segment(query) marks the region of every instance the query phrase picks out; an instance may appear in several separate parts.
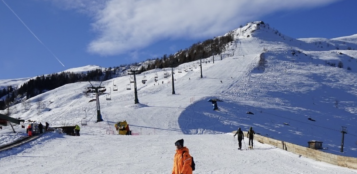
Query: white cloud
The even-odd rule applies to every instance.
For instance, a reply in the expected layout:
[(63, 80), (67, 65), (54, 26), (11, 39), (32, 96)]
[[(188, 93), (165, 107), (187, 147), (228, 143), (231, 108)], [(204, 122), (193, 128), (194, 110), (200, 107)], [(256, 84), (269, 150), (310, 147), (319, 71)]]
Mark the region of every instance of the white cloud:
[[(193, 38), (210, 37), (220, 35), (230, 30), (238, 27), (237, 24), (241, 24), (267, 14), (278, 11), (305, 8), (311, 8), (328, 4), (339, 0), (108, 0), (104, 1), (96, 0), (91, 0), (92, 4), (84, 3), (88, 0), (60, 0), (67, 1), (67, 5), (78, 8), (85, 8), (93, 14), (95, 14), (95, 22), (92, 24), (94, 31), (98, 33), (98, 37), (89, 44), (88, 49), (89, 52), (102, 55), (115, 55), (142, 48), (158, 40), (166, 38)], [(96, 13), (92, 13), (94, 9)]]

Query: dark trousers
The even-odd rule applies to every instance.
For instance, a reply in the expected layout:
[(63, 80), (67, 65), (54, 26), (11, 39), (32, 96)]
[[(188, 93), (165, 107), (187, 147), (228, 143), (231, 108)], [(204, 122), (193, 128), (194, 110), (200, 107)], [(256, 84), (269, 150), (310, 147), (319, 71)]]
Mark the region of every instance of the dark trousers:
[(249, 138), (249, 146), (253, 147), (253, 138)]
[(80, 136), (80, 130), (75, 130), (75, 132), (76, 136)]
[(242, 147), (242, 139), (238, 139), (238, 144), (240, 150)]

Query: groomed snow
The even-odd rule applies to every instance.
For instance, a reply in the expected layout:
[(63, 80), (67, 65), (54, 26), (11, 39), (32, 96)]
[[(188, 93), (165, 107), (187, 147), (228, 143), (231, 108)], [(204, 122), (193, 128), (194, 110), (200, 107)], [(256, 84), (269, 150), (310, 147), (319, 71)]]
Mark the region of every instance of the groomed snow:
[[(293, 174), (297, 173), (312, 174), (320, 173), (329, 174), (339, 173), (340, 174), (357, 173), (357, 172), (349, 169), (335, 166), (305, 158), (267, 145), (255, 142), (255, 150), (237, 150), (237, 142), (232, 134), (206, 135), (169, 135), (131, 136), (93, 135), (85, 132), (88, 127), (83, 127), (83, 134), (79, 137), (70, 137), (52, 133), (45, 135), (39, 139), (25, 146), (0, 154), (1, 173), (51, 173), (55, 174), (68, 173), (116, 173), (139, 174), (164, 174), (171, 173), (175, 149), (174, 142), (179, 139), (183, 138), (195, 161), (197, 174), (216, 174), (265, 173), (284, 174), (289, 173)], [(243, 147), (248, 146), (244, 143)]]

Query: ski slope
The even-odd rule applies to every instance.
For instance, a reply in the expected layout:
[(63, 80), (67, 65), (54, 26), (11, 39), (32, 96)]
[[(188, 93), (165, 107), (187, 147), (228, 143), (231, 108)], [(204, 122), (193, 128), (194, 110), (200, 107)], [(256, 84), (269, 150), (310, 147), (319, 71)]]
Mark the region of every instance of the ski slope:
[(184, 138), (185, 144), (189, 149), (191, 154), (194, 158), (196, 165), (196, 171), (193, 173), (202, 174), (208, 173), (217, 174), (266, 173), (282, 174), (291, 173), (299, 173), (314, 174), (318, 173), (331, 174), (337, 173), (342, 174), (357, 173), (357, 172), (350, 169), (335, 166), (298, 156), (267, 145), (256, 143), (254, 150), (237, 150), (237, 143), (235, 138), (231, 134), (207, 135), (172, 135), (128, 136), (98, 135), (92, 135), (88, 133), (86, 128), (83, 128), (83, 134), (79, 137), (72, 137), (55, 134), (48, 134), (29, 144), (6, 153), (1, 153), (0, 157), (1, 173), (51, 173), (55, 174), (66, 173), (110, 173), (147, 174), (162, 174), (171, 173), (175, 151), (174, 142), (179, 139)]
[[(357, 80), (356, 76), (357, 66), (357, 43), (352, 39), (345, 43), (340, 39), (295, 39), (281, 34), (267, 24), (254, 22), (231, 32), (236, 40), (228, 45), (222, 59), (217, 54), (213, 65), (212, 57), (203, 60), (203, 78), (200, 78), (200, 69), (197, 61), (180, 65), (175, 71), (175, 95), (172, 95), (171, 78), (164, 78), (164, 73), (171, 73), (171, 69), (158, 69), (145, 72), (137, 76), (139, 105), (134, 104), (133, 83), (128, 91), (129, 76), (118, 77), (101, 83), (107, 90), (106, 94), (100, 96), (101, 110), (104, 122), (96, 123), (96, 111), (95, 102), (87, 102), (95, 97), (82, 92), (91, 85), (86, 82), (68, 84), (29, 99), (27, 109), (21, 103), (10, 108), (12, 117), (41, 122), (48, 122), (52, 125), (70, 125), (79, 124), (84, 120), (89, 121), (89, 125), (81, 128), (82, 137), (72, 137), (55, 134), (48, 134), (26, 146), (10, 151), (0, 157), (0, 164), (5, 171), (15, 171), (25, 168), (30, 172), (39, 171), (46, 173), (60, 173), (64, 170), (71, 173), (106, 173), (124, 170), (128, 173), (170, 173), (175, 149), (173, 144), (177, 139), (184, 138), (187, 146), (197, 161), (197, 173), (263, 173), (355, 173), (356, 171), (310, 160), (272, 147), (255, 142), (256, 147), (255, 151), (238, 151), (236, 142), (229, 133), (239, 127), (246, 131), (251, 126), (261, 135), (305, 146), (309, 140), (323, 141), (324, 152), (347, 156), (357, 157), (357, 113)], [(110, 135), (114, 130), (114, 123), (126, 119), (135, 136), (124, 136)], [(0, 133), (0, 141), (7, 142), (17, 137), (10, 133), (10, 127), (5, 127)], [(346, 126), (348, 131), (345, 137), (344, 153), (340, 153), (341, 133), (341, 126)], [(218, 103), (220, 111), (213, 111), (209, 102), (210, 98), (218, 98), (224, 101)], [(258, 68), (262, 52), (266, 62), (264, 68)], [(336, 67), (340, 60), (344, 64), (343, 68)], [(144, 76), (148, 81), (144, 84), (140, 83)], [(118, 87), (118, 91), (113, 91), (113, 83)], [(111, 100), (106, 100), (107, 95), (111, 95)], [(86, 71), (79, 68), (74, 71)], [(101, 82), (92, 82), (96, 86)], [(156, 74), (159, 81), (154, 81)], [(255, 115), (245, 114), (249, 111)], [(17, 126), (17, 130), (25, 131)]]

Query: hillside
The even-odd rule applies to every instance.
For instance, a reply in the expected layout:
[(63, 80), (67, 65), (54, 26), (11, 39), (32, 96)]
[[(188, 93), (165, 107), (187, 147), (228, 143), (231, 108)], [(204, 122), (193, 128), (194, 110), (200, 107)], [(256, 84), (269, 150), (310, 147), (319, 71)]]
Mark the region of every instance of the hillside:
[[(12, 117), (48, 122), (52, 125), (78, 124), (83, 120), (90, 121), (89, 126), (83, 128), (84, 138), (97, 139), (113, 129), (113, 123), (122, 120), (127, 120), (133, 132), (142, 136), (151, 135), (143, 140), (161, 140), (172, 136), (170, 143), (179, 137), (185, 136), (192, 141), (216, 141), (209, 138), (205, 140), (206, 135), (199, 135), (196, 139), (184, 134), (220, 134), (230, 132), (240, 127), (245, 130), (252, 126), (259, 134), (281, 140), (290, 142), (304, 146), (311, 140), (323, 141), (324, 151), (335, 154), (357, 157), (357, 119), (357, 80), (356, 76), (357, 66), (357, 44), (353, 41), (344, 43), (341, 39), (296, 39), (283, 35), (268, 25), (261, 22), (252, 22), (227, 34), (234, 34), (234, 41), (227, 45), (224, 53), (220, 56), (215, 55), (213, 64), (212, 57), (203, 60), (203, 78), (200, 78), (199, 61), (185, 63), (174, 69), (176, 95), (172, 95), (171, 78), (164, 78), (164, 74), (172, 69), (158, 69), (147, 71), (137, 76), (139, 104), (134, 104), (133, 86), (129, 81), (129, 76), (119, 77), (103, 82), (102, 86), (106, 87), (107, 93), (111, 95), (111, 100), (106, 100), (106, 95), (100, 95), (101, 109), (104, 121), (96, 124), (95, 102), (87, 102), (95, 97), (91, 95), (86, 96), (82, 93), (90, 84), (86, 82), (69, 84), (39, 95), (28, 100), (26, 105), (18, 104), (10, 108)], [(341, 126), (346, 126), (348, 132), (345, 136), (344, 153), (340, 153), (341, 135)], [(224, 101), (218, 103), (220, 111), (213, 111), (211, 104), (207, 101), (212, 98), (218, 98)], [(232, 142), (231, 137), (220, 135), (208, 135), (213, 139), (217, 136), (217, 143), (226, 138)], [(126, 137), (129, 145), (144, 142)], [(2, 140), (11, 135), (3, 133), (9, 132), (10, 128), (6, 127), (2, 132)], [(158, 148), (165, 145), (150, 143), (148, 148)], [(48, 139), (49, 143), (58, 141), (62, 138)], [(160, 153), (173, 153), (173, 148)], [(113, 91), (113, 83), (118, 87), (118, 91)], [(64, 137), (69, 141), (78, 141), (70, 137)], [(144, 84), (140, 82), (144, 77), (148, 81)], [(206, 170), (213, 173), (213, 167)], [(78, 149), (83, 146), (77, 142)], [(113, 144), (120, 140), (113, 139)], [(131, 155), (135, 155), (135, 151), (131, 151)], [(251, 111), (254, 115), (246, 114)], [(158, 81), (153, 80), (158, 76)], [(163, 156), (157, 156), (154, 160)], [(127, 91), (128, 85), (131, 89)], [(99, 85), (99, 81), (94, 84)]]

